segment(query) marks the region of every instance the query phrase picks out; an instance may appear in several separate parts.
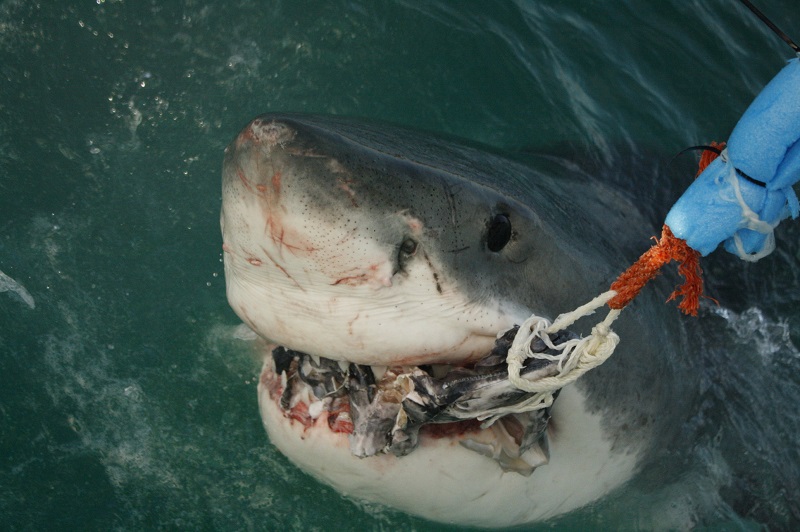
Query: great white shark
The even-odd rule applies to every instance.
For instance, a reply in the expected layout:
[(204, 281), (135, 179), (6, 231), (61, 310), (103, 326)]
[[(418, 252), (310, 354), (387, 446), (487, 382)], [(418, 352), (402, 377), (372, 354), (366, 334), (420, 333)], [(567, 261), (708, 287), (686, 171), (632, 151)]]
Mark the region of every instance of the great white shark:
[[(392, 379), (400, 374), (440, 374), (473, 366), (491, 351), (499, 335), (533, 315), (555, 318), (607, 290), (614, 278), (643, 251), (655, 230), (629, 193), (607, 184), (561, 158), (541, 156), (519, 162), (480, 147), (388, 125), (332, 117), (270, 113), (252, 120), (225, 150), (221, 220), (228, 301), (237, 315), (272, 347), (281, 345), (288, 359), (267, 354), (258, 390), (263, 421), (272, 443), (301, 468), (349, 496), (385, 504), (432, 520), (476, 526), (504, 526), (546, 519), (593, 502), (629, 481), (654, 455), (675, 441), (697, 385), (686, 361), (692, 353), (676, 310), (663, 304), (666, 292), (649, 288), (614, 325), (622, 341), (609, 361), (563, 389), (548, 415), (543, 460), (520, 456), (532, 466), (523, 472), (499, 454), (515, 431), (462, 423), (420, 432), (418, 446), (406, 454), (386, 452), (353, 453), (353, 408), (338, 390), (359, 380), (353, 369), (368, 372), (371, 393), (385, 393), (388, 404), (402, 400)], [(313, 372), (323, 375), (315, 381), (307, 378)], [(324, 390), (312, 394), (315, 382)]]

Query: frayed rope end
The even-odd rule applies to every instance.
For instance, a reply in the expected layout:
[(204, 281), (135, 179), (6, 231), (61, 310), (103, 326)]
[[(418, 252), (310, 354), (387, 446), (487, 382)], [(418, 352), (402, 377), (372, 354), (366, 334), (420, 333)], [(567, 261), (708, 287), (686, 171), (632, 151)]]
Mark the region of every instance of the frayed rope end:
[(640, 259), (618, 277), (611, 287), (618, 294), (607, 303), (611, 309), (622, 309), (636, 297), (645, 284), (657, 276), (662, 266), (674, 260), (679, 262), (678, 271), (685, 279), (684, 283), (673, 291), (667, 301), (671, 301), (680, 297), (682, 300), (677, 307), (687, 315), (696, 316), (699, 308), (699, 299), (703, 292), (702, 270), (699, 263), (700, 253), (689, 247), (684, 240), (675, 237), (669, 227), (664, 225), (662, 229), (662, 235), (655, 245), (643, 254)]
[[(673, 260), (679, 262), (678, 271), (685, 279), (684, 283), (673, 291), (667, 301), (683, 298), (677, 307), (685, 314), (697, 316), (700, 298), (703, 291), (702, 270), (699, 263), (700, 253), (688, 246), (685, 240), (675, 237), (668, 226), (664, 224), (661, 238), (656, 245), (642, 255), (638, 261), (619, 276), (615, 282), (611, 285), (611, 289), (617, 291), (617, 295), (607, 303), (611, 309), (622, 309), (641, 291), (645, 284), (657, 276), (661, 267)], [(710, 142), (711, 148), (704, 151), (699, 162), (697, 175), (698, 177), (726, 146), (725, 143)]]

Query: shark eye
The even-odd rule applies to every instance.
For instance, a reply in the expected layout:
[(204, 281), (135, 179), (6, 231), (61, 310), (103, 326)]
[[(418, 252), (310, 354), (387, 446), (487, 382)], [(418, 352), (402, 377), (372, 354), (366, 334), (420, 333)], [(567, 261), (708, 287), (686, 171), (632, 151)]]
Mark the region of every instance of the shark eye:
[(406, 238), (402, 243), (400, 247), (400, 253), (409, 256), (413, 255), (416, 252), (418, 243), (416, 241), (410, 238)]
[(510, 240), (512, 235), (512, 227), (508, 215), (504, 214), (496, 214), (488, 224), (487, 239), (486, 241), (488, 249), (493, 252), (498, 252), (504, 248)]
[(397, 254), (397, 267), (394, 273), (406, 271), (405, 269), (412, 256), (416, 253), (418, 246), (418, 242), (411, 238), (405, 238), (399, 246)]

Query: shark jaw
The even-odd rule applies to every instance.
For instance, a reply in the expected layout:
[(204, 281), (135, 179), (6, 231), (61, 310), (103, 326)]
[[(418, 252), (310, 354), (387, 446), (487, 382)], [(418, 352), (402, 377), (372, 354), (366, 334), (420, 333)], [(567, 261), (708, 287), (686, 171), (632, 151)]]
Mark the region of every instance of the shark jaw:
[[(550, 448), (549, 460), (538, 447), (524, 456), (511, 459), (502, 456), (505, 450), (516, 446), (514, 438), (501, 423), (483, 430), (478, 422), (465, 422), (434, 426), (431, 430), (420, 431), (418, 446), (411, 452), (402, 456), (384, 452), (365, 457), (355, 456), (352, 451), (353, 421), (348, 407), (333, 399), (317, 399), (307, 385), (299, 386), (291, 396), (288, 410), (281, 402), (290, 383), (286, 372), (276, 373), (273, 356), (266, 355), (258, 386), (259, 405), (263, 423), (271, 442), (298, 467), (347, 496), (386, 505), (430, 520), (466, 526), (502, 527), (544, 520), (578, 508), (601, 497), (630, 478), (634, 472), (638, 456), (612, 450), (611, 442), (604, 436), (600, 416), (589, 412), (583, 394), (573, 385), (564, 388), (552, 409), (546, 436)], [(405, 371), (410, 368), (388, 368), (382, 377), (391, 378), (393, 372)]]

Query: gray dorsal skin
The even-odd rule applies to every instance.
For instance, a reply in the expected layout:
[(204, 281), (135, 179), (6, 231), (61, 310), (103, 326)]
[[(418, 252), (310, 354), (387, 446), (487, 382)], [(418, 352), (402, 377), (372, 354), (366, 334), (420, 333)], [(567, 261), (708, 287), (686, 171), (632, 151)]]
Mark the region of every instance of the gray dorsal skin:
[[(391, 313), (392, 300), (380, 320), (378, 307), (362, 313), (352, 310), (347, 288), (386, 284), (386, 293), (401, 289), (409, 279), (428, 278), (427, 292), (411, 313), (433, 321), (457, 296), (469, 302), (451, 322), (460, 326), (472, 319), (487, 338), (520, 322), (521, 308), (551, 318), (571, 310), (608, 289), (610, 283), (650, 245), (649, 237), (656, 233), (629, 195), (598, 181), (563, 159), (540, 157), (524, 164), (477, 148), (396, 127), (338, 118), (300, 115), (264, 115), (251, 122), (227, 149), (223, 172), (223, 235), (229, 300), (236, 313), (257, 332), (282, 345), (314, 355), (369, 364), (381, 364), (394, 351), (407, 364), (476, 359), (488, 352), (449, 353), (440, 344), (426, 352), (424, 342), (438, 332), (401, 334), (410, 317)], [(665, 291), (650, 287), (625, 311), (614, 327), (622, 342), (610, 360), (578, 381), (593, 411), (602, 412), (607, 434), (618, 447), (666, 446), (677, 433), (693, 382), (690, 352), (675, 306), (665, 305)], [(391, 282), (366, 270), (347, 275), (336, 269), (323, 283), (308, 256), (319, 250), (327, 235), (313, 234), (320, 226), (341, 228), (383, 250), (390, 263)], [(511, 240), (497, 252), (486, 246), (492, 222), (499, 213), (509, 218), (512, 229)], [(353, 323), (366, 315), (389, 335), (384, 342), (360, 335), (361, 343), (353, 342)], [(290, 317), (294, 303), (315, 325), (298, 334)], [(298, 302), (317, 289), (331, 292), (321, 304)], [(266, 266), (282, 283), (278, 291), (264, 290)], [(263, 226), (251, 227), (250, 216), (261, 209)], [(255, 309), (272, 305), (274, 316), (257, 317)], [(482, 319), (501, 303), (511, 309)], [(330, 251), (326, 264), (338, 267), (339, 256)], [(584, 334), (602, 315), (586, 318)], [(294, 228), (306, 231), (301, 236), (290, 233)], [(329, 238), (345, 239), (334, 232)], [(243, 204), (252, 211), (242, 214)]]

